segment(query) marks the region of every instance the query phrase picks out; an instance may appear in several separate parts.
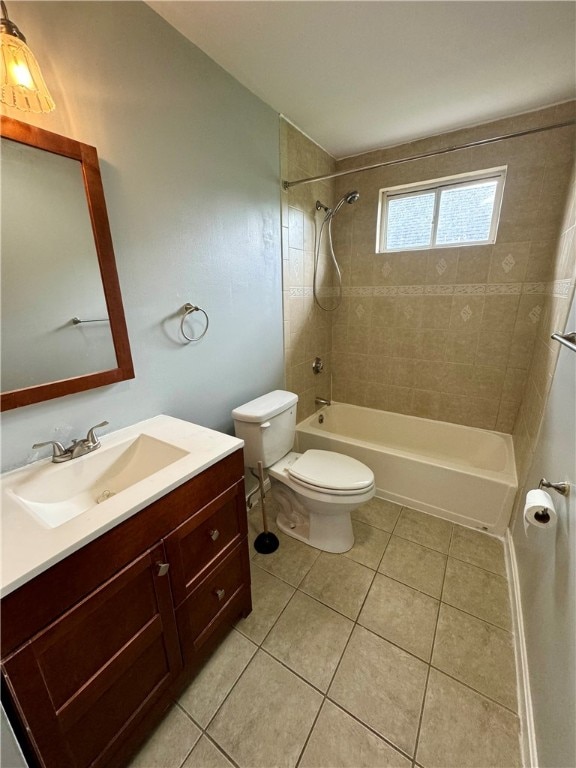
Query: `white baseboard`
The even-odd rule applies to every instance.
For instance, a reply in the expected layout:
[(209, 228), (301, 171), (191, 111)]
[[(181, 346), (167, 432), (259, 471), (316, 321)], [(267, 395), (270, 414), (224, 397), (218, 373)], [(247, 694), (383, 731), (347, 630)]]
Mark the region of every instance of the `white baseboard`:
[(525, 768), (537, 768), (538, 764), (537, 748), (529, 676), (527, 652), (524, 630), (518, 569), (513, 541), (510, 529), (506, 531), (505, 546), (514, 633), (519, 714), (521, 730), (522, 763)]

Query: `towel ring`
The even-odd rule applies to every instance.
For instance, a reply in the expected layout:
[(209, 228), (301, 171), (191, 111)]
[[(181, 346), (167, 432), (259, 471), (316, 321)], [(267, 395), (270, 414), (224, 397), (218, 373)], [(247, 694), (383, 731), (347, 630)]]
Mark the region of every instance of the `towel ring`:
[[(183, 308), (183, 315), (181, 320), (180, 327), (182, 334), (188, 342), (198, 341), (204, 337), (209, 327), (209, 319), (207, 313), (201, 308), (190, 303), (186, 303)], [(197, 337), (192, 337), (188, 336), (184, 328), (184, 324), (187, 316), (197, 311), (201, 312), (204, 315), (206, 322), (203, 332)]]

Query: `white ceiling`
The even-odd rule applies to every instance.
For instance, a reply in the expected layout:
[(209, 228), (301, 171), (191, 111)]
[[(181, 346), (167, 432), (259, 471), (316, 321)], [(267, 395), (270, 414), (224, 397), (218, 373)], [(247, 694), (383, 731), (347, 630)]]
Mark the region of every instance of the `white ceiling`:
[(576, 96), (576, 3), (569, 0), (554, 1), (472, 0), (441, 1), (339, 0), (223, 0), (201, 1), (148, 0), (153, 9), (261, 99), (282, 114), (337, 158), (565, 101)]

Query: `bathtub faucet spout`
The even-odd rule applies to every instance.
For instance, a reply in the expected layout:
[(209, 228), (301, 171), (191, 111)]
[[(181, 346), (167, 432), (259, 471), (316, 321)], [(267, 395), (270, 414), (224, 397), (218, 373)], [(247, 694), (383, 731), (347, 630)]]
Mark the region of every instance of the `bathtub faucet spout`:
[(316, 396), (315, 401), (316, 406), (330, 406), (331, 404), (331, 400), (321, 398)]

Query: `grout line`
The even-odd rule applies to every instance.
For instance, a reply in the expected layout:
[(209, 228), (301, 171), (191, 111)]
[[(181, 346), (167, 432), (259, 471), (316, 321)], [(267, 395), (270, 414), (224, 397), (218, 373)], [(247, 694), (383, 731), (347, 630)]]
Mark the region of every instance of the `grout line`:
[(265, 650), (263, 646), (265, 642), (269, 636), (292, 601), (299, 590), (295, 588), (293, 593), (288, 600), (264, 636), (262, 640), (257, 646), (263, 650)]
[[(215, 712), (209, 719), (206, 725), (203, 729), (204, 732), (207, 732), (209, 728), (231, 694), (238, 684), (240, 680), (244, 675), (247, 670), (253, 662), (257, 654), (258, 649), (252, 656), (225, 696), (221, 703), (218, 706)], [(212, 655), (209, 660), (206, 663), (210, 662), (212, 658)], [(193, 685), (193, 682), (190, 684)]]
[[(429, 680), (437, 633), (439, 620), (441, 603), (439, 603), (432, 643), (430, 657), (430, 661), (428, 665), (426, 680), (424, 688), (424, 693), (421, 706), (419, 720), (414, 748), (413, 760), (416, 761), (422, 726), (423, 717), (428, 690)], [(443, 593), (447, 569), (447, 563), (444, 572), (440, 594), (442, 595)], [(448, 552), (450, 550), (455, 529), (453, 525), (450, 534), (450, 540), (448, 548)]]
[[(164, 721), (171, 711), (175, 708), (179, 709), (185, 716), (200, 732), (202, 730), (185, 709), (183, 709), (177, 700), (172, 700), (172, 706), (165, 713), (162, 720), (157, 727)], [(202, 731), (179, 765), (179, 768), (181, 768), (184, 764), (198, 743), (202, 735)], [(151, 739), (153, 739), (155, 735), (155, 730), (147, 738), (145, 744)]]
[(507, 580), (506, 574), (499, 573), (482, 566), (478, 565), (478, 564), (454, 555), (447, 555), (458, 562), (462, 562), (468, 565), (471, 565), (492, 575), (497, 576), (506, 580)]
[(473, 613), (458, 606), (448, 602), (445, 600), (440, 600), (441, 604), (445, 605), (466, 615), (477, 620), (489, 625), (490, 626), (500, 630), (514, 637), (514, 634), (512, 630), (495, 623)]
[(241, 768), (239, 764), (232, 757), (211, 735), (204, 731), (203, 735), (207, 740), (213, 744), (215, 748), (225, 756), (232, 764), (236, 768)]
[(430, 663), (431, 670), (432, 669), (439, 672), (449, 678), (465, 687), (489, 701), (507, 711), (517, 717), (519, 717), (519, 713), (506, 705), (499, 701), (498, 701), (486, 693), (475, 688), (471, 685), (440, 668)]
[(389, 738), (384, 736), (358, 717), (344, 708), (342, 704), (331, 698), (327, 694), (326, 699), (335, 706), (366, 729), (380, 740), (384, 742), (391, 747), (402, 756), (411, 762), (415, 759), (407, 752), (391, 741)]
[(301, 761), (307, 746), (309, 742), (317, 722), (322, 711), (326, 700), (326, 694), (323, 694), (323, 698), (317, 713), (313, 721), (296, 762), (296, 768), (299, 768)]

